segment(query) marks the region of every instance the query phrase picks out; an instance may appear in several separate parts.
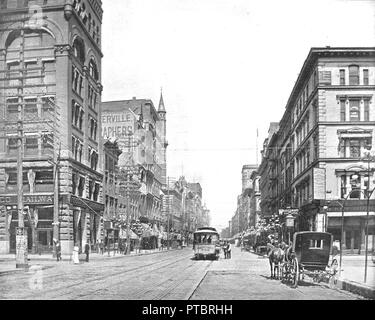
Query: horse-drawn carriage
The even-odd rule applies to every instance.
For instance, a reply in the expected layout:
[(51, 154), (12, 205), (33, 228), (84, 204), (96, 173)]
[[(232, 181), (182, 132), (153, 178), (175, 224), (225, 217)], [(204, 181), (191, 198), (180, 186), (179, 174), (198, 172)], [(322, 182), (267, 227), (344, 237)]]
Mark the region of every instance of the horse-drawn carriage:
[(320, 282), (327, 279), (332, 288), (337, 282), (336, 276), (338, 269), (338, 263), (335, 258), (330, 261), (330, 257), (332, 246), (332, 242), (333, 238), (332, 234), (324, 232), (314, 232), (306, 231), (304, 232), (298, 232), (294, 234), (292, 245), (285, 250), (285, 259), (281, 266), (281, 281), (291, 283), (292, 287), (297, 287), (300, 280), (303, 281), (305, 276), (313, 277), (312, 278), (314, 282)]

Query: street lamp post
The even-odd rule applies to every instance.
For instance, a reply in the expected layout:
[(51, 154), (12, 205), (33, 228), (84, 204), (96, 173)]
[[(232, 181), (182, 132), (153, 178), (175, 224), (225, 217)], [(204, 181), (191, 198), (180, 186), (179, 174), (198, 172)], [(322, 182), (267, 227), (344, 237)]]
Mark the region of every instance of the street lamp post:
[(366, 224), (365, 231), (366, 235), (365, 244), (365, 268), (364, 279), (364, 283), (366, 283), (367, 279), (367, 275), (368, 255), (368, 232), (369, 216), (369, 212), (370, 198), (375, 189), (375, 186), (371, 192), (370, 191), (370, 180), (371, 182), (370, 175), (371, 171), (370, 170), (370, 161), (375, 161), (375, 156), (368, 152), (366, 156), (366, 160), (368, 161), (368, 169), (367, 180), (368, 178), (367, 185), (367, 207)]

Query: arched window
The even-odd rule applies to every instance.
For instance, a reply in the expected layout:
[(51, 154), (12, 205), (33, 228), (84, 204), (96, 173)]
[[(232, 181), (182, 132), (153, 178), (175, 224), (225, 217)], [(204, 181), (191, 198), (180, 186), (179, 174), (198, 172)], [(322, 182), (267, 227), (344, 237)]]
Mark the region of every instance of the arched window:
[(89, 72), (90, 76), (94, 78), (97, 82), (99, 79), (99, 75), (97, 66), (94, 60), (95, 59), (91, 59), (89, 65)]
[(81, 64), (84, 64), (85, 60), (85, 47), (84, 42), (80, 37), (76, 37), (74, 41), (73, 42), (73, 48), (74, 56), (78, 59)]
[(92, 24), (92, 20), (91, 13), (89, 13), (88, 16), (88, 31), (91, 32)]
[[(45, 30), (26, 29), (25, 32), (26, 36), (24, 41), (25, 47), (49, 47), (54, 46), (55, 42), (54, 36), (49, 32)], [(9, 35), (4, 46), (8, 49), (19, 48), (21, 44), (21, 35), (19, 30), (13, 30)]]
[(96, 27), (97, 38), (95, 39), (97, 43), (99, 43), (100, 35), (99, 26)]

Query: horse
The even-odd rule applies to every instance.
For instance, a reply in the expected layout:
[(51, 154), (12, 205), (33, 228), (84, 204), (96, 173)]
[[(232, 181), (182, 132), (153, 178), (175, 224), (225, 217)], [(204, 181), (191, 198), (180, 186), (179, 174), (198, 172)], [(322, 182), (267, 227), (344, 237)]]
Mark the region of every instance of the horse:
[[(269, 255), (269, 260), (271, 272), (271, 279), (276, 278), (276, 279), (280, 279), (280, 273), (281, 265), (284, 261), (285, 257), (285, 253), (283, 249), (281, 249), (278, 245), (274, 246), (270, 244), (269, 245), (269, 250), (270, 248)], [(276, 268), (277, 270), (277, 277), (276, 274)]]

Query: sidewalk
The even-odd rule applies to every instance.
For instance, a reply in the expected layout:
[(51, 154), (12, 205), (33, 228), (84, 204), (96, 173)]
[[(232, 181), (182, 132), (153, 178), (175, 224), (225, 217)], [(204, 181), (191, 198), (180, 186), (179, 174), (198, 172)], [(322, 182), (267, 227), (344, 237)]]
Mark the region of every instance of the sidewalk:
[[(138, 252), (132, 251), (130, 255), (121, 254), (117, 252), (114, 254), (112, 250), (109, 256), (107, 251), (103, 255), (98, 253), (90, 253), (90, 261), (101, 261), (109, 259), (129, 257), (161, 253), (165, 253), (169, 251), (180, 250), (183, 249), (174, 249), (166, 250), (152, 249), (150, 250), (141, 250)], [(53, 267), (55, 266), (56, 258), (53, 258), (52, 253), (48, 254), (29, 254), (28, 256), (29, 264), (29, 268), (35, 266), (41, 266), (44, 268)], [(17, 269), (15, 261), (15, 254), (5, 254), (0, 256), (0, 276), (3, 275), (18, 272), (22, 272), (26, 270), (22, 269)], [(71, 255), (62, 255), (62, 262), (71, 262)], [(79, 257), (80, 262), (85, 262), (85, 254), (80, 254)]]
[[(338, 272), (336, 288), (359, 294), (367, 298), (375, 299), (375, 265), (372, 261), (371, 255), (368, 255), (367, 268), (367, 280), (364, 284), (365, 255), (354, 255), (343, 255), (342, 262), (342, 267), (341, 276)], [(253, 251), (249, 251), (252, 253), (257, 255), (261, 257), (267, 258), (267, 255), (254, 253)], [(339, 262), (339, 255), (335, 255), (337, 256), (331, 257), (330, 262), (334, 257)]]
[(375, 299), (375, 265), (372, 261), (371, 255), (368, 255), (367, 270), (367, 279), (366, 283), (364, 282), (365, 262), (365, 255), (347, 255), (343, 257), (341, 274), (338, 278), (337, 284), (337, 288), (356, 293), (371, 299)]

